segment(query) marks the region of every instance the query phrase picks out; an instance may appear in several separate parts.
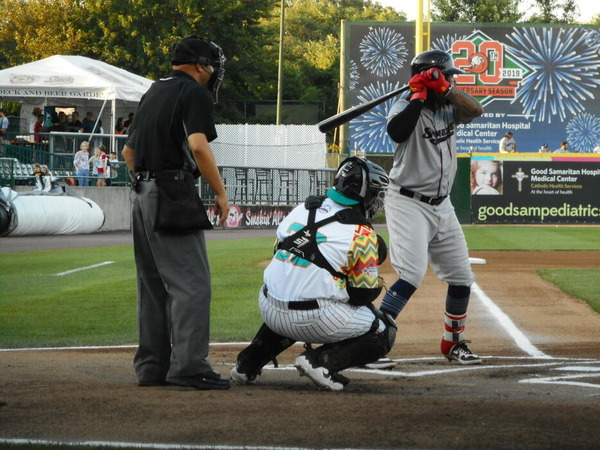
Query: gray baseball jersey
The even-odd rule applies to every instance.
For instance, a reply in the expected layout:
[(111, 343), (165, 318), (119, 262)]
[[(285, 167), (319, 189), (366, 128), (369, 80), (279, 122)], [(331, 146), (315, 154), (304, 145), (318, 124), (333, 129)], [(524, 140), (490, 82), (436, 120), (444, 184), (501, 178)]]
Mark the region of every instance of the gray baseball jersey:
[[(435, 113), (427, 108), (422, 109), (421, 116), (413, 132), (407, 140), (395, 144), (394, 163), (390, 173), (391, 183), (429, 197), (436, 197), (448, 195), (453, 183), (457, 167), (455, 150), (456, 140), (456, 126), (454, 118), (454, 105), (447, 104)], [(405, 99), (401, 99), (392, 106), (389, 115), (388, 120), (404, 109), (410, 103)]]

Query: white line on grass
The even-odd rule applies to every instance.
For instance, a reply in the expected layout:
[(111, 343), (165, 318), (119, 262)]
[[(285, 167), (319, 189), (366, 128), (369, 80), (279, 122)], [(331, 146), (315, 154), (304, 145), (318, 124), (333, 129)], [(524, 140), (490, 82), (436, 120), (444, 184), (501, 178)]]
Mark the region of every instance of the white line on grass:
[(101, 263), (90, 266), (75, 269), (55, 274), (52, 276), (62, 276), (80, 271), (87, 270), (91, 269), (110, 264), (114, 263), (114, 261), (106, 261)]
[(507, 314), (502, 311), (485, 293), (475, 282), (471, 287), (473, 291), (490, 312), (498, 321), (505, 331), (510, 335), (517, 345), (518, 347), (531, 356), (542, 359), (553, 359), (553, 357), (546, 354), (533, 345), (529, 340), (517, 327)]

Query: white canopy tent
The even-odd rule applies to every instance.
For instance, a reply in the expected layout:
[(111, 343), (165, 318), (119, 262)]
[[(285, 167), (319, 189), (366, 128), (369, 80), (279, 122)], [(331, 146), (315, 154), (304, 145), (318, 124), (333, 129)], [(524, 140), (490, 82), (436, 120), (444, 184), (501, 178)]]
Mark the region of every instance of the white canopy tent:
[[(87, 109), (96, 108), (95, 118), (108, 117), (106, 105), (110, 101), (110, 133), (112, 135), (118, 115), (126, 116), (128, 112), (134, 112), (140, 99), (150, 86), (153, 81), (106, 63), (82, 56), (57, 55), (34, 62), (0, 70), (0, 100), (23, 103), (21, 117), (30, 118), (34, 107), (53, 106), (80, 106)], [(86, 116), (80, 112), (81, 120)]]

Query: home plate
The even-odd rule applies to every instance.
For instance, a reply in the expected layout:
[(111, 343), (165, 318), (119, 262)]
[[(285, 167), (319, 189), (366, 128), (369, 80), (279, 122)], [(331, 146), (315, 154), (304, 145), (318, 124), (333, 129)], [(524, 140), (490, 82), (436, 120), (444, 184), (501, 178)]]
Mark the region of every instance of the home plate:
[(486, 260), (482, 258), (478, 258), (470, 257), (469, 260), (471, 264), (486, 264)]

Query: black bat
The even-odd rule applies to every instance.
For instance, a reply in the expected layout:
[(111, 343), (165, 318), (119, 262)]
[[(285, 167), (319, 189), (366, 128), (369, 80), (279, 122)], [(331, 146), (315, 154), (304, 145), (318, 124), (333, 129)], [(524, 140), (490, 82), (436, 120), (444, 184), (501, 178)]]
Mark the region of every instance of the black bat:
[(402, 93), (409, 89), (409, 85), (404, 85), (403, 87), (388, 93), (369, 101), (355, 106), (349, 109), (328, 118), (318, 123), (319, 130), (324, 133), (342, 125), (347, 122), (366, 112), (389, 99)]
[[(371, 109), (389, 99), (409, 89), (409, 85), (405, 85), (400, 88), (369, 101), (358, 105), (328, 118), (318, 123), (319, 130), (324, 133), (338, 127), (343, 124), (370, 110)], [(440, 72), (436, 69), (431, 72), (431, 79), (437, 80)]]

